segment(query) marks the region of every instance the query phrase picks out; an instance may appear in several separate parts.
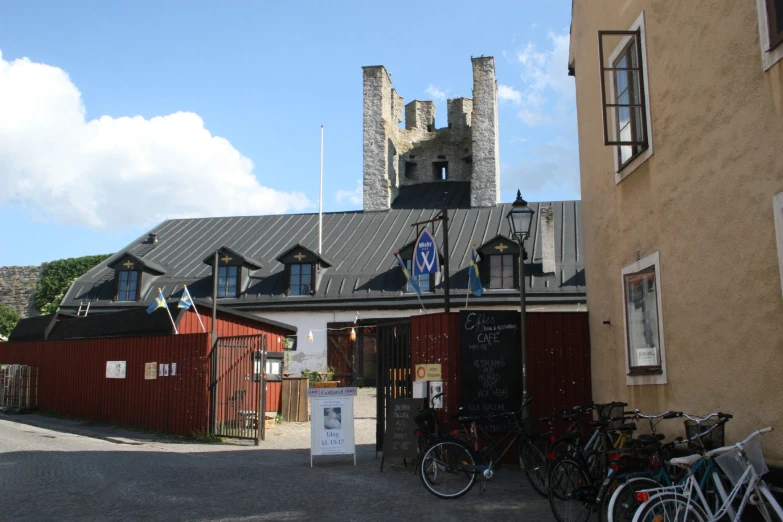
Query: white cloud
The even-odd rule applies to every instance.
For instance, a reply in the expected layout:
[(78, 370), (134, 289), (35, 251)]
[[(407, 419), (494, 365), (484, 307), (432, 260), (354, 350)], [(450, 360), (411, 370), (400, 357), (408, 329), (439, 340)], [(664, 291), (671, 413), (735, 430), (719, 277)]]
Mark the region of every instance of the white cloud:
[(521, 91), (521, 106), (517, 115), (526, 125), (534, 126), (551, 122), (558, 117), (572, 113), (575, 101), (574, 79), (567, 75), (567, 68), (570, 37), (568, 33), (556, 34), (550, 31), (547, 38), (552, 47), (540, 52), (535, 44), (530, 43), (521, 51), (517, 53), (517, 60), (522, 65), (523, 71), (521, 76), (525, 86)]
[(347, 200), (353, 204), (359, 206), (363, 205), (363, 188), (361, 179), (357, 179), (354, 190), (345, 190), (341, 189), (337, 191), (336, 196), (336, 201), (340, 204), (343, 200)]
[(498, 98), (501, 102), (508, 101), (517, 104), (521, 104), (521, 93), (517, 90), (510, 86), (502, 84), (498, 84)]
[(88, 121), (80, 92), (63, 70), (25, 58), (7, 62), (0, 53), (0, 205), (16, 205), (59, 222), (102, 228), (148, 225), (166, 218), (280, 213), (308, 208), (311, 204), (303, 193), (284, 192), (261, 186), (253, 173), (253, 164), (225, 139), (211, 134), (198, 114), (181, 112), (151, 118), (102, 116)]
[(430, 84), (426, 90), (427, 93), (435, 100), (446, 100), (446, 92), (442, 90), (431, 84)]

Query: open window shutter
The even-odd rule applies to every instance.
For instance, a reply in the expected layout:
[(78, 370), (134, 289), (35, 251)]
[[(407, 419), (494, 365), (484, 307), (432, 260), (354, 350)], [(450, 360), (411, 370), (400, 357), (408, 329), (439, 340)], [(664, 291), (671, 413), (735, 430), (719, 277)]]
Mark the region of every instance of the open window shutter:
[(290, 266), (289, 264), (285, 264), (284, 275), (284, 292), (286, 296), (290, 296), (290, 285), (291, 281)]
[(114, 280), (114, 299), (112, 300), (116, 301), (118, 297), (119, 283), (119, 271), (115, 271)]
[(136, 285), (137, 287), (135, 300), (138, 301), (140, 298), (141, 289), (143, 272), (138, 270), (137, 275), (137, 280)]
[(522, 252), (518, 254), (513, 255), (513, 275), (514, 287), (518, 289), (520, 288), (519, 273), (519, 264), (521, 260)]
[[(634, 31), (599, 31), (599, 59), (601, 78), (602, 108), (604, 139), (605, 145), (632, 146), (647, 146), (647, 139), (646, 111), (643, 73), (641, 31), (638, 29)], [(616, 67), (612, 60), (611, 53), (621, 45), (626, 48), (631, 42), (635, 43), (635, 53), (629, 58), (635, 58), (636, 63), (626, 63), (621, 67)], [(621, 139), (618, 116), (621, 112), (632, 114), (631, 122), (636, 121), (638, 125), (631, 125), (633, 130), (628, 137)], [(622, 101), (618, 101), (615, 86), (620, 84), (627, 85), (627, 94)], [(618, 84), (618, 78), (625, 80)]]
[(783, 41), (783, 2), (780, 0), (766, 0), (769, 36), (769, 50), (771, 50)]

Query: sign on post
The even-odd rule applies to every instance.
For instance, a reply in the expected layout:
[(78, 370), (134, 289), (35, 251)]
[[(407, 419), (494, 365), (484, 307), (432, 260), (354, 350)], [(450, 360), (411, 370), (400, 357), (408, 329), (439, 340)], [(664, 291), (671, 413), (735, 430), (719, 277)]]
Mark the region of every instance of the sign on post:
[(412, 258), (412, 275), (416, 276), (440, 272), (439, 259), (437, 245), (434, 238), (427, 228), (424, 228), (420, 234), (414, 247)]
[[(460, 400), (467, 412), (478, 415), (496, 414), (505, 411), (518, 411), (521, 404), (520, 391), (520, 348), (518, 328), (520, 316), (518, 312), (510, 311), (460, 311), (461, 330), (460, 351)], [(489, 425), (488, 432), (501, 432), (507, 429), (507, 425)]]
[(353, 397), (357, 395), (357, 389), (352, 386), (347, 388), (308, 388), (307, 392), (311, 402), (311, 468), (313, 464), (313, 456), (320, 455), (352, 454), (356, 465), (353, 406)]

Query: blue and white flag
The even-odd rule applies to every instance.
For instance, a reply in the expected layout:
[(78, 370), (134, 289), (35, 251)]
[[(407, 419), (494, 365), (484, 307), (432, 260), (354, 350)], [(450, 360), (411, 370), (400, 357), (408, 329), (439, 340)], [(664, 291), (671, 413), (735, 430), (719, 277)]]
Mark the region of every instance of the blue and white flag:
[(419, 287), (418, 282), (416, 278), (412, 278), (404, 262), (399, 255), (399, 252), (396, 252), (395, 255), (401, 269), (407, 280), (415, 290), (423, 312), (426, 310), (421, 299), (421, 291)]

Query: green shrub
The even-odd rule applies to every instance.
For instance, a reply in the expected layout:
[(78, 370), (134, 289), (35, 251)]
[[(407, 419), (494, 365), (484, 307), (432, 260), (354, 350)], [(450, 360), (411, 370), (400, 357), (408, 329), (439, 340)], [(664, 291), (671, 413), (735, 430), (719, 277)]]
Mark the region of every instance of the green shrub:
[(108, 254), (65, 259), (53, 261), (44, 265), (43, 271), (35, 292), (35, 306), (42, 315), (55, 313), (61, 301), (71, 284), (78, 278), (113, 254)]

